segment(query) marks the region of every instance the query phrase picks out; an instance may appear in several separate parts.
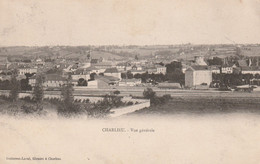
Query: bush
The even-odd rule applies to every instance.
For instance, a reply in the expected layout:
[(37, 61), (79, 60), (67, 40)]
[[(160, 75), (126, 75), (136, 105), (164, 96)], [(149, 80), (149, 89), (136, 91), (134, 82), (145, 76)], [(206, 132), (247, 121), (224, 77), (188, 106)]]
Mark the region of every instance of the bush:
[(113, 92), (115, 95), (119, 95), (121, 93), (119, 92), (121, 91), (117, 90)]
[(128, 101), (126, 105), (129, 106), (133, 105), (134, 103), (130, 101), (129, 102)]
[(11, 101), (10, 97), (5, 95), (0, 95), (0, 97), (2, 100)]
[(23, 100), (26, 102), (30, 102), (30, 103), (34, 102), (30, 96), (26, 96), (26, 97), (20, 99)]
[(58, 105), (57, 109), (58, 115), (65, 117), (70, 117), (85, 113), (85, 110), (79, 105), (75, 103), (65, 104), (66, 103), (62, 103)]
[(154, 105), (159, 105), (169, 102), (170, 98), (171, 99), (173, 98), (168, 94), (166, 95), (164, 95), (161, 97), (156, 96), (150, 99), (151, 104)]
[(38, 112), (37, 111), (36, 107), (33, 105), (22, 105), (21, 107), (21, 111), (26, 114), (30, 114)]
[(156, 95), (156, 93), (150, 88), (146, 88), (143, 93), (144, 98), (151, 99), (155, 97)]

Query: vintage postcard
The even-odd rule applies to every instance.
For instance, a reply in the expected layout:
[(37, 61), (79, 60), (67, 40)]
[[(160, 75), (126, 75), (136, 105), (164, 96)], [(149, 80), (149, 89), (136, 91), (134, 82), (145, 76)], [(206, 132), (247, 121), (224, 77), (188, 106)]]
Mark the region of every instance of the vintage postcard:
[(36, 163), (49, 164), (136, 164), (143, 163), (156, 164), (160, 163), (181, 164), (260, 164), (260, 0), (254, 0), (0, 0), (0, 164), (31, 164)]

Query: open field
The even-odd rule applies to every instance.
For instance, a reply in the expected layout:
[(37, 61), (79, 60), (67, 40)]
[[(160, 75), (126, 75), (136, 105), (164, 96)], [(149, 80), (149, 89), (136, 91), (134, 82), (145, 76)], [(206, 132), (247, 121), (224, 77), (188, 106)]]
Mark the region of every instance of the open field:
[(190, 114), (202, 114), (227, 113), (253, 113), (259, 115), (260, 113), (260, 102), (258, 97), (230, 97), (210, 96), (206, 97), (206, 96), (203, 97), (199, 96), (195, 97), (191, 96), (181, 96), (179, 97), (175, 96), (171, 101), (167, 103), (162, 105), (156, 106), (152, 106), (149, 108), (142, 109), (132, 114), (156, 114), (163, 115), (185, 113), (189, 115)]

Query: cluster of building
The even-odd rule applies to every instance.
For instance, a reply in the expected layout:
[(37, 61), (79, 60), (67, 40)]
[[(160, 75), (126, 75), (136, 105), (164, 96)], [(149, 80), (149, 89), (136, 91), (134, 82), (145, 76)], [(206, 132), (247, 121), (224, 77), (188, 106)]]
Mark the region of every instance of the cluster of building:
[(183, 67), (183, 71), (185, 74), (185, 86), (190, 88), (203, 87), (203, 86), (207, 87), (211, 84), (212, 80), (212, 74), (250, 74), (255, 75), (260, 74), (259, 59), (260, 58), (256, 57), (256, 61), (253, 65), (252, 62), (252, 58), (243, 59), (234, 61), (229, 61), (225, 58), (221, 59), (223, 60), (223, 64), (221, 65), (209, 65), (204, 59), (204, 57), (200, 56), (196, 56), (194, 61), (192, 64), (186, 65)]
[[(17, 70), (18, 78), (21, 79), (26, 79), (28, 74), (35, 75), (29, 77), (29, 85), (34, 86), (36, 82), (36, 76), (35, 74), (40, 73), (45, 75), (44, 87), (51, 88), (61, 87), (66, 82), (68, 77), (71, 76), (71, 80), (74, 86), (78, 85), (80, 79), (87, 81), (87, 85), (84, 87), (93, 88), (107, 88), (113, 86), (137, 86), (142, 85), (141, 79), (129, 78), (122, 78), (122, 74), (126, 74), (130, 72), (133, 75), (146, 73), (151, 74), (166, 74), (166, 66), (155, 60), (163, 60), (155, 57), (154, 61), (150, 59), (141, 59), (143, 60), (133, 59), (127, 60), (125, 59), (113, 61), (114, 60), (106, 60), (103, 58), (92, 58), (88, 56), (81, 60), (65, 59), (67, 58), (55, 56), (52, 60), (44, 60), (44, 58), (39, 58), (31, 59), (31, 62), (10, 62), (7, 60), (0, 62), (0, 80), (7, 80), (11, 78), (10, 70)], [(255, 75), (260, 74), (260, 70), (258, 57), (246, 57), (248, 58), (234, 61), (227, 59), (226, 57), (221, 59), (223, 61), (221, 65), (213, 65), (208, 63), (203, 56), (195, 56), (195, 59), (191, 61), (181, 61), (182, 67), (182, 71), (185, 75), (185, 86), (189, 88), (193, 88), (197, 86), (209, 86), (212, 81), (212, 74), (232, 74), (234, 73), (251, 74)], [(168, 61), (169, 64), (172, 61)]]
[(106, 60), (102, 58), (97, 59), (89, 57), (89, 59), (87, 56), (85, 60), (79, 61), (67, 60), (64, 58), (57, 59), (51, 62), (45, 62), (44, 59), (38, 58), (34, 59), (31, 63), (15, 62), (6, 62), (0, 65), (0, 80), (10, 79), (11, 75), (10, 70), (17, 70), (18, 78), (25, 79), (27, 74), (35, 74), (29, 78), (29, 85), (34, 86), (36, 82), (36, 74), (39, 73), (44, 74), (45, 77), (43, 86), (47, 88), (52, 88), (61, 87), (66, 81), (69, 75), (71, 76), (71, 80), (74, 86), (77, 86), (80, 79), (86, 80), (88, 84), (84, 87), (93, 88), (106, 88), (114, 85), (119, 86), (136, 86), (141, 85), (141, 79), (137, 79), (133, 78), (129, 79), (122, 79), (120, 74), (130, 72), (134, 75), (148, 72), (150, 74), (166, 74), (166, 67), (155, 63), (144, 60), (128, 60), (114, 61)]

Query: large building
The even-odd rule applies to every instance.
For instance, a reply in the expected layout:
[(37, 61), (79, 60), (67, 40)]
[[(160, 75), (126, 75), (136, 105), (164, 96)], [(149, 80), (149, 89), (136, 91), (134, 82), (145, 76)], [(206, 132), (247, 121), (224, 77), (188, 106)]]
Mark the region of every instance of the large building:
[(19, 75), (24, 75), (28, 73), (30, 74), (37, 73), (37, 68), (20, 68), (19, 70), (18, 68)]
[(196, 66), (198, 65), (188, 68), (185, 72), (185, 86), (191, 88), (193, 88), (200, 85), (205, 85), (209, 86), (212, 81), (212, 71), (206, 66)]

